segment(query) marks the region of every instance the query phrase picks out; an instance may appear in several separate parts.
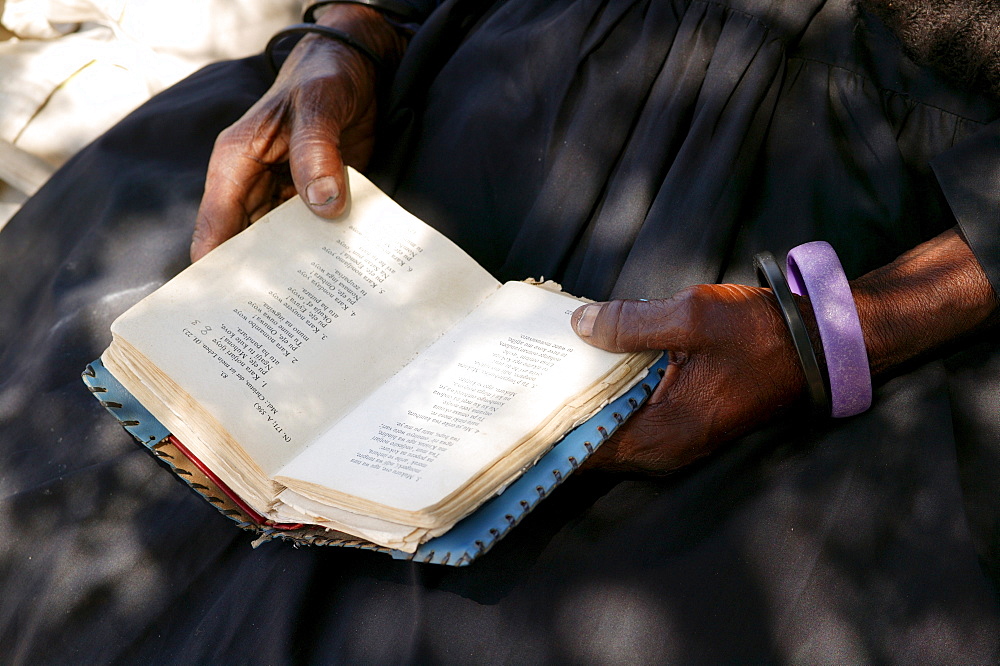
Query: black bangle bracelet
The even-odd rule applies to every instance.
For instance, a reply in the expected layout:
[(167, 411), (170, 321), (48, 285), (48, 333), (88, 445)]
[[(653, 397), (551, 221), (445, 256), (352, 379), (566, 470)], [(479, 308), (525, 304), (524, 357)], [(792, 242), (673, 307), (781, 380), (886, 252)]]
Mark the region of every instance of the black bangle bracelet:
[(303, 21), (309, 23), (315, 22), (315, 12), (322, 7), (332, 4), (357, 4), (367, 6), (384, 13), (388, 13), (405, 22), (419, 22), (424, 18), (421, 12), (407, 3), (396, 0), (325, 0), (309, 5), (304, 12)]
[(329, 27), (320, 25), (303, 23), (290, 26), (278, 32), (270, 39), (265, 48), (265, 58), (273, 73), (277, 74), (279, 68), (274, 61), (273, 52), (281, 41), (290, 36), (308, 34), (318, 34), (338, 41), (357, 51), (369, 59), (375, 66), (377, 72), (381, 72), (383, 64), (381, 57), (365, 45), (356, 40), (345, 32)]
[(754, 256), (754, 262), (760, 287), (769, 286), (776, 298), (791, 337), (807, 382), (807, 386), (811, 401), (818, 412), (829, 413), (829, 396), (816, 355), (803, 319), (786, 280), (771, 252), (760, 252)]

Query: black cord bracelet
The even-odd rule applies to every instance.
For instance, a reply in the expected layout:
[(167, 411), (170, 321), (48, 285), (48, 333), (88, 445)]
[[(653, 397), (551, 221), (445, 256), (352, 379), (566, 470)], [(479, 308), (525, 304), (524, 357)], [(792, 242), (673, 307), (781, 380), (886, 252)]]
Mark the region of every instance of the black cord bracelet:
[(770, 287), (775, 296), (790, 334), (807, 382), (807, 386), (811, 401), (818, 412), (829, 413), (829, 396), (817, 358), (801, 313), (798, 308), (785, 277), (771, 252), (760, 252), (753, 257), (759, 285)]
[(404, 22), (413, 23), (421, 21), (424, 17), (420, 11), (408, 4), (399, 0), (324, 0), (310, 5), (304, 10), (303, 21), (307, 23), (315, 22), (315, 13), (319, 8), (332, 4), (355, 4), (367, 6), (381, 12), (390, 14)]
[(277, 74), (279, 68), (274, 61), (273, 53), (280, 42), (291, 36), (307, 34), (318, 34), (338, 41), (357, 51), (366, 57), (375, 65), (377, 72), (381, 72), (383, 65), (381, 57), (365, 45), (355, 39), (345, 32), (334, 28), (310, 23), (302, 23), (293, 25), (283, 29), (277, 33), (270, 39), (265, 48), (265, 58), (273, 73)]

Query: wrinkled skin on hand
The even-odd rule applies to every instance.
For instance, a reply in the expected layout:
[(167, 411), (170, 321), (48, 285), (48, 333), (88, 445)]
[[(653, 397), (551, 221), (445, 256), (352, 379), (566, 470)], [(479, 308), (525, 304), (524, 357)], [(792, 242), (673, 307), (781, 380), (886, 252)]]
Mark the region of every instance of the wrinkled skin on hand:
[[(770, 290), (738, 285), (700, 285), (683, 290), (670, 299), (651, 301), (616, 301), (582, 307), (572, 316), (573, 327), (591, 344), (615, 351), (669, 349), (672, 364), (650, 400), (587, 463), (592, 467), (663, 473), (690, 463), (725, 442), (761, 426), (804, 398), (805, 380), (779, 310)], [(363, 169), (371, 155), (374, 137), (377, 71), (367, 58), (337, 41), (308, 35), (294, 48), (270, 91), (216, 140), (191, 247), (192, 260), (196, 260), (297, 192), (317, 214), (330, 219), (341, 214), (348, 200), (343, 164)], [(954, 228), (906, 253), (897, 260), (851, 282), (873, 373), (877, 374), (968, 333), (998, 324), (1000, 299), (960, 233)], [(317, 22), (344, 30), (381, 55), (389, 67), (397, 63), (407, 43), (375, 10), (357, 4), (337, 3), (322, 9)], [(808, 300), (799, 301), (816, 351), (821, 350)]]
[[(676, 469), (710, 453), (721, 444), (750, 431), (775, 418), (806, 396), (805, 379), (777, 303), (770, 290), (738, 285), (700, 285), (683, 290), (670, 299), (651, 301), (619, 301), (583, 306), (572, 315), (573, 328), (590, 344), (613, 351), (669, 350), (672, 363), (650, 400), (588, 460), (588, 467), (661, 473)], [(957, 229), (950, 229), (905, 253), (892, 262), (850, 282), (872, 371), (876, 377), (910, 360), (935, 351), (967, 335), (992, 331), (1000, 322), (1000, 300), (977, 259)], [(812, 308), (807, 297), (797, 301), (822, 366), (824, 358)]]
[[(376, 74), (373, 63), (353, 49), (333, 39), (309, 34), (294, 47), (272, 87), (242, 118), (218, 136), (209, 164), (205, 190), (192, 239), (191, 256), (193, 262), (298, 192), (316, 213), (329, 219), (342, 213), (349, 197), (343, 167), (347, 164), (362, 170), (370, 158), (373, 146), (376, 114)], [(318, 22), (349, 32), (393, 64), (401, 55), (406, 42), (376, 11), (357, 5), (339, 4), (322, 14)]]
[(588, 467), (655, 473), (669, 472), (712, 452), (718, 445), (762, 424), (803, 396), (806, 384), (778, 305), (770, 290), (731, 284), (691, 286), (669, 299), (648, 301), (620, 300), (580, 307), (571, 318), (575, 331), (591, 344), (612, 351), (669, 350), (671, 365), (646, 405), (634, 415), (588, 461)]

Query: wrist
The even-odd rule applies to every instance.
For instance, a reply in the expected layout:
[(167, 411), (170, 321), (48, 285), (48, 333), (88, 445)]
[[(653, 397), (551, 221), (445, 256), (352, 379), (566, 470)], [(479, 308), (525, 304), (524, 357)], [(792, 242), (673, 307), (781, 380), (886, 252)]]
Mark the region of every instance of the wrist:
[(316, 24), (337, 29), (346, 32), (379, 55), (390, 71), (394, 71), (402, 57), (408, 43), (408, 37), (400, 32), (382, 13), (371, 7), (360, 4), (342, 3), (334, 3), (318, 7), (314, 14)]
[(868, 352), (872, 374), (876, 375), (982, 327), (996, 314), (998, 307), (997, 296), (970, 248), (954, 230), (950, 230), (904, 254), (890, 264), (857, 278), (851, 284)]

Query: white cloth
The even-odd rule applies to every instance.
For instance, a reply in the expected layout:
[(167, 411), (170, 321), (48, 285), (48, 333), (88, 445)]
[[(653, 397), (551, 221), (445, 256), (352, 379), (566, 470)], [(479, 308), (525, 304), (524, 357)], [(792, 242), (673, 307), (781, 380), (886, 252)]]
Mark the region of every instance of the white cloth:
[[(246, 56), (261, 51), (272, 33), (297, 20), (301, 7), (300, 0), (0, 0), (0, 139), (56, 167), (146, 99), (211, 61)], [(15, 178), (0, 163), (0, 179), (12, 184)], [(6, 220), (0, 211), (0, 227)]]

